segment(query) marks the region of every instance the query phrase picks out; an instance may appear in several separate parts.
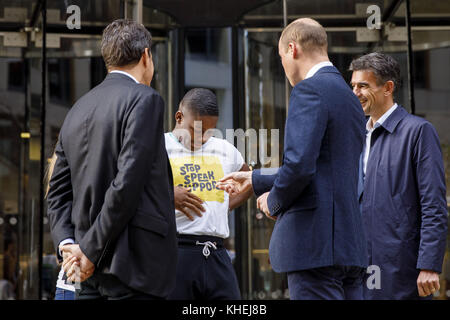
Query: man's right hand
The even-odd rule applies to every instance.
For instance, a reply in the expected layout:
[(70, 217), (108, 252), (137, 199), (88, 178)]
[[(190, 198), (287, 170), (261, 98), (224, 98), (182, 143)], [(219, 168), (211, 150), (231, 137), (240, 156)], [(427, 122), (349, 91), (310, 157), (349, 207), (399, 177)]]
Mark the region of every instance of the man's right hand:
[(60, 247), (63, 257), (63, 268), (69, 281), (76, 282), (82, 282), (89, 278), (94, 273), (95, 267), (93, 263), (87, 258), (81, 250), (78, 244), (67, 244), (61, 247)]
[(230, 196), (244, 193), (249, 191), (252, 187), (252, 171), (240, 171), (231, 173), (220, 179), (217, 185), (218, 188), (227, 192)]
[(192, 221), (194, 220), (194, 218), (189, 210), (189, 209), (197, 215), (197, 216), (202, 217), (202, 212), (206, 211), (205, 210), (202, 204), (204, 202), (198, 197), (189, 191), (192, 190), (178, 186), (175, 186), (174, 188), (175, 208), (181, 212), (186, 215), (186, 217)]

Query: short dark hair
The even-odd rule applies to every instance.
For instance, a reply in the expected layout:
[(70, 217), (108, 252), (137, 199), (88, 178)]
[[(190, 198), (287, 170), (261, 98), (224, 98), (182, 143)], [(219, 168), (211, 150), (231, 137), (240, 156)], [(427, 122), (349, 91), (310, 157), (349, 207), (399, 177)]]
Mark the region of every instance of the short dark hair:
[(112, 67), (120, 67), (133, 64), (138, 63), (144, 52), (145, 48), (148, 48), (150, 53), (152, 41), (151, 33), (141, 24), (131, 20), (123, 19), (118, 19), (109, 24), (104, 30), (103, 33), (101, 45), (101, 52), (107, 68)]
[(352, 61), (349, 68), (350, 71), (354, 71), (369, 70), (373, 72), (377, 80), (377, 85), (382, 85), (390, 80), (394, 82), (394, 92), (400, 87), (402, 83), (399, 63), (395, 59), (388, 55), (381, 53), (376, 52), (364, 55)]
[(195, 88), (188, 91), (183, 98), (181, 102), (182, 105), (187, 107), (194, 112), (201, 116), (218, 116), (219, 112), (216, 95), (212, 91), (208, 89), (202, 88)]

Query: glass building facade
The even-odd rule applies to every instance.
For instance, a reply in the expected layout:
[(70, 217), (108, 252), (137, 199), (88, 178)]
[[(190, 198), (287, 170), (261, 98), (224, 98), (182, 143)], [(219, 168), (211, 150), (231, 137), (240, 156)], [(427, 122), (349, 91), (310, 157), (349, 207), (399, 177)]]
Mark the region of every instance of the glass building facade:
[[(348, 82), (351, 76), (348, 67), (353, 58), (369, 52), (380, 51), (390, 54), (400, 62), (404, 85), (396, 95), (397, 102), (413, 113), (429, 120), (438, 131), (443, 152), (447, 187), (450, 183), (450, 0), (428, 2), (420, 0), (261, 0), (217, 1), (217, 6), (206, 6), (207, 1), (109, 0), (60, 1), (56, 0), (5, 0), (0, 2), (0, 299), (53, 299), (58, 270), (53, 244), (49, 232), (42, 180), (65, 116), (76, 100), (104, 79), (106, 71), (100, 52), (101, 32), (106, 25), (116, 18), (130, 18), (141, 22), (152, 32), (154, 44), (152, 48), (155, 71), (152, 85), (162, 96), (166, 104), (165, 130), (171, 130), (174, 125), (173, 116), (184, 93), (195, 87), (208, 87), (217, 95), (220, 112), (218, 127), (225, 135), (226, 129), (241, 129), (247, 133), (244, 158), (253, 167), (274, 167), (281, 163), (284, 130), (290, 86), (286, 81), (278, 53), (278, 40), (283, 26), (296, 18), (306, 16), (315, 18), (327, 29), (330, 59)], [(273, 223), (258, 212), (254, 198), (230, 214), (230, 238), (225, 242), (237, 272), (243, 299), (288, 299), (286, 275), (273, 273), (268, 256), (268, 249)], [(434, 299), (450, 299), (450, 253), (448, 244), (441, 279), (441, 289)], [(376, 5), (380, 10), (381, 29), (368, 30), (369, 5)], [(272, 152), (272, 143), (260, 146), (261, 135), (252, 136), (251, 130), (267, 129), (268, 141), (279, 141), (280, 147)], [(80, 29), (69, 27), (75, 11), (68, 10), (73, 4), (80, 9)], [(450, 191), (448, 187), (446, 200), (450, 203)]]

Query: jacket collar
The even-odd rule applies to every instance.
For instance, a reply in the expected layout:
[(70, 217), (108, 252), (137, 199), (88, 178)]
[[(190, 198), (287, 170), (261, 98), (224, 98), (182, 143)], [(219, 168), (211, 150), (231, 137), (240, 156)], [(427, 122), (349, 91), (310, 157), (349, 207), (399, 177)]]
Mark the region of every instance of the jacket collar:
[(387, 130), (391, 134), (395, 129), (398, 124), (403, 118), (409, 114), (401, 105), (398, 105), (398, 106), (392, 113), (380, 126)]
[(319, 74), (324, 73), (334, 73), (341, 74), (335, 66), (326, 66), (321, 68), (313, 75), (313, 77)]

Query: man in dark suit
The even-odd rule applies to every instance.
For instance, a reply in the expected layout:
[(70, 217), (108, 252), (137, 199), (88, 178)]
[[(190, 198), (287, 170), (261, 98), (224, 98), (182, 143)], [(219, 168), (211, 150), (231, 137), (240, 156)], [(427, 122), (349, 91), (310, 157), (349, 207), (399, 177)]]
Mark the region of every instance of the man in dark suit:
[(76, 280), (77, 275), (82, 284), (77, 297), (83, 299), (107, 298), (114, 299), (147, 299), (167, 297), (174, 287), (177, 250), (172, 175), (165, 147), (163, 127), (164, 103), (159, 94), (150, 87), (154, 69), (151, 54), (151, 34), (140, 24), (127, 20), (116, 20), (104, 29), (102, 41), (102, 54), (109, 73), (103, 82), (78, 100), (68, 114), (63, 124), (55, 151), (57, 159), (49, 185), (48, 200), (48, 211), (53, 239), (69, 280)]
[(431, 299), (433, 294), (440, 289), (439, 278), (445, 252), (447, 233), (447, 210), (445, 177), (442, 153), (438, 136), (432, 124), (424, 119), (410, 114), (401, 106), (394, 102), (394, 94), (401, 84), (400, 67), (397, 61), (388, 55), (380, 53), (371, 53), (354, 60), (349, 69), (353, 71), (351, 83), (366, 115), (370, 117), (367, 122), (366, 142), (361, 157), (359, 198), (367, 240), (369, 264), (379, 269), (379, 281), (369, 279), (369, 285), (364, 288), (364, 299)]
[(338, 71), (329, 61), (327, 53), (327, 35), (322, 26), (312, 19), (298, 19), (284, 29), (279, 42), (279, 52), (286, 75), (293, 88), (290, 98), (285, 131), (283, 164), (275, 174), (268, 174), (263, 170), (255, 170), (250, 174), (243, 172), (235, 173), (223, 178), (220, 187), (232, 194), (243, 191), (253, 186), (254, 193), (258, 196), (258, 206), (267, 216), (276, 220), (269, 247), (270, 262), (275, 272), (287, 272), (289, 290), (291, 299), (361, 299), (364, 272), (367, 266), (366, 245), (357, 199), (358, 164), (364, 138), (364, 116), (357, 99)]

